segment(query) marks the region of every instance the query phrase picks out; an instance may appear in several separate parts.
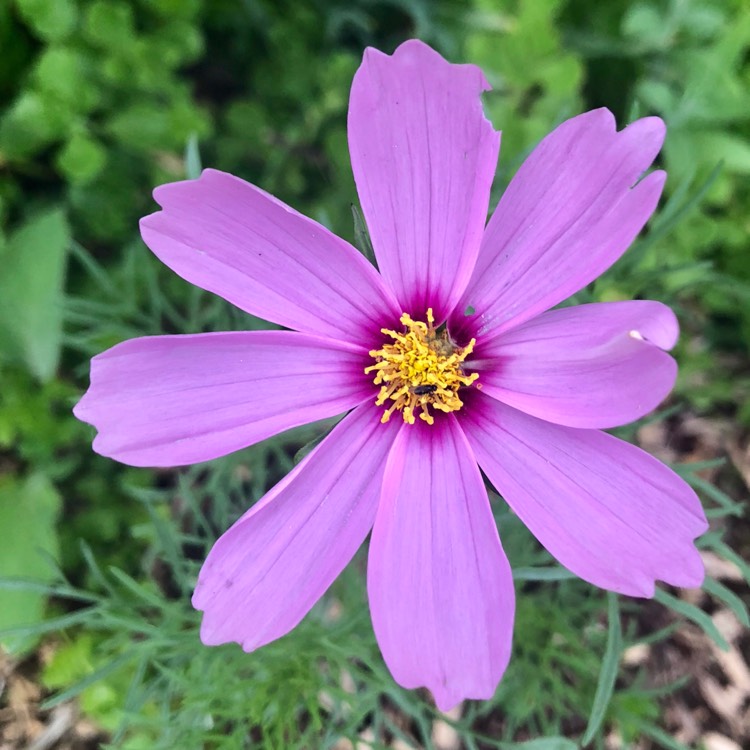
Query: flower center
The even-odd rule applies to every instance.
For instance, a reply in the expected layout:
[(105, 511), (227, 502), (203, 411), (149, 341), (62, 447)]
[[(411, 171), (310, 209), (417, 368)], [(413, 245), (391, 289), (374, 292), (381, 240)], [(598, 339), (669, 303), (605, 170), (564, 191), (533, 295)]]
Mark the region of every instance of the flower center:
[(404, 421), (409, 424), (415, 424), (415, 411), (420, 410), (419, 417), (430, 425), (435, 423), (429, 408), (447, 413), (458, 410), (464, 405), (457, 394), (462, 386), (469, 386), (480, 376), (476, 373), (464, 375), (461, 364), (472, 351), (475, 344), (474, 338), (464, 347), (457, 347), (450, 340), (446, 331), (439, 332), (435, 331), (433, 311), (430, 307), (427, 311), (427, 322), (415, 321), (406, 313), (402, 314), (400, 321), (406, 330), (399, 332), (383, 328), (381, 332), (391, 338), (394, 342), (384, 344), (381, 349), (368, 352), (377, 363), (365, 368), (365, 373), (375, 372), (374, 383), (381, 386), (376, 405), (388, 404), (380, 422), (387, 422), (395, 410), (402, 411)]

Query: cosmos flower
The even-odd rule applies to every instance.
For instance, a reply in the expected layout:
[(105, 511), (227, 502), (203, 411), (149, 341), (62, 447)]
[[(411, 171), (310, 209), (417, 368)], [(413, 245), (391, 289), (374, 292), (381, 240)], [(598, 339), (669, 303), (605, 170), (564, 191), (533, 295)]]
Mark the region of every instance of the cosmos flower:
[(663, 121), (648, 116), (617, 132), (612, 114), (603, 108), (572, 118), (547, 135), (523, 164), (484, 227), (501, 138), (484, 116), (479, 94), (489, 87), (477, 66), (451, 64), (419, 41), (409, 41), (389, 56), (369, 48), (352, 84), (347, 131), (355, 180), (380, 272), (346, 242), (250, 183), (219, 171), (205, 170), (199, 179), (164, 185), (154, 192), (161, 209), (140, 222), (144, 241), (177, 275), (250, 313), (289, 329), (140, 338), (117, 345), (92, 360), (91, 387), (74, 412), (99, 430), (93, 446), (99, 453), (135, 466), (174, 466), (213, 459), (305, 423), (346, 413), (329, 435), (215, 543), (201, 571), (192, 603), (204, 613), (200, 637), (206, 645), (234, 641), (250, 652), (294, 629), (339, 574), (371, 531), (367, 587), (375, 634), (392, 675), (404, 687), (428, 686), (442, 710), (465, 698), (491, 697), (510, 659), (515, 591), (480, 469), (546, 549), (566, 567), (591, 584), (632, 596), (652, 597), (657, 579), (679, 586), (699, 586), (704, 570), (692, 540), (707, 528), (696, 494), (676, 474), (643, 451), (600, 430), (636, 420), (654, 408), (673, 387), (677, 367), (668, 353), (679, 331), (672, 310), (654, 301), (614, 302), (550, 309), (594, 280), (620, 257), (655, 210), (666, 176), (659, 170), (643, 176), (662, 146)]

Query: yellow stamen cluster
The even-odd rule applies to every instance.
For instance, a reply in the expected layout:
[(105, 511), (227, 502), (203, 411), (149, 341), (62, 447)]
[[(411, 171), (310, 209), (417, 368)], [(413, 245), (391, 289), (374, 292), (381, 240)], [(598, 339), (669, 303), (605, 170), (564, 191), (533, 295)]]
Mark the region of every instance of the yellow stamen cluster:
[(435, 331), (433, 312), (431, 308), (427, 310), (427, 322), (415, 321), (405, 312), (399, 320), (406, 330), (399, 332), (383, 328), (382, 333), (393, 339), (393, 343), (387, 343), (380, 349), (368, 352), (377, 363), (364, 369), (366, 373), (375, 372), (374, 384), (382, 385), (375, 404), (383, 405), (390, 401), (380, 422), (387, 422), (395, 410), (402, 411), (404, 421), (409, 424), (415, 424), (415, 411), (420, 410), (419, 417), (430, 425), (435, 422), (429, 408), (447, 413), (458, 410), (464, 405), (458, 395), (459, 387), (471, 385), (479, 377), (477, 373), (464, 375), (461, 364), (472, 351), (475, 344), (474, 338), (464, 347), (457, 347), (450, 341), (446, 332), (439, 333)]

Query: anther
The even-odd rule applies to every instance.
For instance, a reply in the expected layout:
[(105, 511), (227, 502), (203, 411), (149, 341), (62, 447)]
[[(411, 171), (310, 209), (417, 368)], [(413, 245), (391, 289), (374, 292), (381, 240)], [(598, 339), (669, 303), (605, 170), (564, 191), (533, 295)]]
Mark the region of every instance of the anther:
[(364, 369), (366, 373), (375, 373), (374, 383), (381, 386), (376, 401), (376, 405), (384, 405), (390, 401), (382, 417), (381, 422), (387, 422), (395, 411), (401, 411), (404, 421), (409, 424), (416, 424), (415, 412), (419, 412), (419, 418), (428, 424), (435, 424), (431, 409), (447, 413), (458, 410), (464, 405), (458, 394), (460, 389), (472, 385), (479, 377), (477, 373), (465, 375), (461, 366), (473, 349), (475, 342), (474, 338), (464, 347), (459, 347), (452, 343), (445, 331), (437, 332), (434, 327), (434, 316), (431, 307), (426, 314), (426, 322), (414, 321), (408, 313), (403, 313), (399, 319), (405, 330), (399, 332), (384, 328), (380, 331), (392, 340), (380, 349), (369, 351), (376, 363)]

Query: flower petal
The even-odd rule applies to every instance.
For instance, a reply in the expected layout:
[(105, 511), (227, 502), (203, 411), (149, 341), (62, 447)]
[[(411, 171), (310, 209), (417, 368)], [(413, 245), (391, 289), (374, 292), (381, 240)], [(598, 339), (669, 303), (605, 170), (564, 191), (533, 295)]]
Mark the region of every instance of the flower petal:
[(235, 451), (292, 427), (339, 414), (373, 396), (373, 387), (362, 372), (368, 353), (358, 347), (315, 336), (286, 331), (257, 331), (139, 338), (123, 342), (92, 359), (91, 386), (73, 412), (80, 419), (94, 425), (99, 431), (93, 447), (99, 453), (136, 466), (171, 466), (200, 462)]
[(489, 223), (471, 281), (450, 322), (455, 336), (496, 335), (545, 311), (584, 287), (609, 267), (623, 254), (655, 209), (665, 180), (664, 172), (654, 172), (633, 186), (655, 158), (666, 134), (663, 122), (657, 117), (644, 118), (617, 132), (612, 114), (607, 109), (598, 109), (568, 120), (543, 139), (520, 168), (502, 198)]
[(396, 424), (380, 425), (381, 408), (365, 404), (348, 415), (314, 451), (216, 542), (202, 568), (192, 602), (197, 609), (204, 611), (200, 637), (207, 646), (236, 641), (246, 651), (251, 651), (284, 635), (297, 625), (348, 563), (369, 532), (375, 515), (387, 454), (399, 429)]
[(354, 248), (319, 224), (305, 217), (258, 188), (232, 175), (208, 169), (198, 179), (164, 185), (154, 190), (154, 197), (164, 210), (141, 219), (141, 231), (144, 241), (165, 264), (189, 282), (221, 296), (244, 311), (286, 327), (339, 338), (344, 330), (349, 339), (370, 342), (372, 333), (401, 312), (374, 269)]
[(414, 40), (402, 44), (391, 57), (369, 47), (352, 84), (348, 122), (349, 145), (355, 180), (381, 273), (395, 293), (404, 310), (420, 317), (431, 305), (439, 322), (445, 319), (467, 284), (477, 256), (488, 209), (489, 193), (496, 167), (500, 137), (483, 114), (480, 93), (490, 88), (480, 69), (472, 65), (451, 65), (424, 43)]
[(584, 305), (549, 311), (493, 339), (485, 346), (478, 346), (470, 368), (479, 372), (482, 392), (536, 417), (572, 427), (605, 428), (625, 424), (641, 417), (652, 410), (667, 396), (675, 382), (677, 367), (673, 359), (662, 350), (673, 347), (678, 334), (678, 325), (673, 312), (663, 304), (651, 301), (629, 301)]
[(559, 562), (586, 581), (626, 595), (653, 597), (655, 579), (685, 587), (700, 586), (704, 576), (702, 561), (692, 541), (708, 527), (698, 496), (681, 478), (646, 452), (603, 432), (563, 427), (536, 419), (476, 392), (462, 422), (470, 443), (485, 474), (535, 536)]
[(429, 687), (440, 710), (446, 710), (465, 698), (490, 698), (494, 693), (510, 657), (515, 602), (511, 571), (500, 542), (484, 485), (467, 440), (452, 415), (432, 427), (420, 424), (402, 427), (388, 458), (382, 496), (371, 538), (368, 568), (368, 593), (375, 632), (385, 660), (395, 679), (406, 688)]

